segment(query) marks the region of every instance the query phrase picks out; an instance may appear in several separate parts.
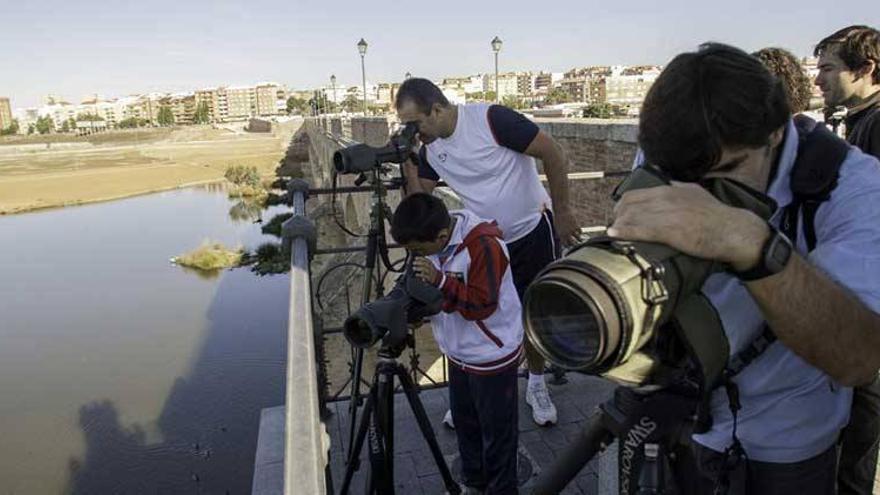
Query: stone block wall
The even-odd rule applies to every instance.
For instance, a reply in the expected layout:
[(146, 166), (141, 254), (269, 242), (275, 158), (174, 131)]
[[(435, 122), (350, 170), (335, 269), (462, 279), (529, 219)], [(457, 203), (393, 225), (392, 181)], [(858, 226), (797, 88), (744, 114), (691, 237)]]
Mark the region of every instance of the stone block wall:
[[(566, 119), (539, 119), (535, 122), (559, 143), (565, 152), (570, 164), (570, 172), (592, 172), (597, 171), (612, 172), (629, 170), (636, 152), (637, 123), (633, 120)], [(599, 179), (571, 180), (569, 184), (572, 204), (580, 224), (586, 227), (604, 226), (611, 222), (612, 203), (610, 196), (613, 189), (621, 180), (617, 177)], [(347, 126), (339, 118), (331, 120), (306, 122), (305, 127), (312, 141), (309, 149), (313, 181), (316, 187), (330, 187), (330, 173), (332, 169), (332, 154), (340, 147), (339, 143), (325, 135), (325, 130), (335, 135)], [(350, 125), (351, 139), (374, 146), (381, 146), (387, 143), (393, 119), (384, 117), (351, 118)], [(369, 224), (370, 194), (360, 193), (340, 197), (340, 204), (345, 205), (346, 223), (364, 228)], [(352, 185), (354, 176), (339, 176), (339, 185)], [(392, 210), (399, 200), (397, 192), (391, 192), (388, 198)], [(445, 198), (452, 207), (456, 206), (455, 198)]]
[[(562, 146), (570, 165), (570, 172), (612, 172), (629, 170), (636, 152), (637, 123), (631, 120), (567, 119), (538, 119), (536, 122), (542, 130), (552, 136)], [(611, 192), (620, 181), (618, 177), (599, 179), (569, 180), (570, 200), (579, 223), (585, 227), (605, 226), (610, 223), (613, 204), (610, 198)]]

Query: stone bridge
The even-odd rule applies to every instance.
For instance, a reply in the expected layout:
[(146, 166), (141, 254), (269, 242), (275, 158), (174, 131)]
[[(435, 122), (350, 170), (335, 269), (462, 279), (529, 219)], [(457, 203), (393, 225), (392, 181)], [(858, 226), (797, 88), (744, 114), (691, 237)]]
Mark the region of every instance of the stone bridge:
[[(370, 193), (337, 193), (335, 204), (328, 193), (309, 198), (307, 214), (318, 227), (318, 254), (310, 265), (315, 320), (322, 336), (315, 340), (322, 350), (315, 352), (326, 357), (318, 378), (320, 389), (328, 391), (327, 415), (322, 418), (320, 429), (326, 430), (330, 476), (327, 481), (338, 489), (344, 467), (344, 451), (348, 438), (348, 406), (345, 400), (334, 400), (335, 394), (347, 392), (349, 347), (335, 328), (356, 307), (360, 297), (361, 272), (357, 269), (332, 271), (338, 266), (357, 267), (363, 260), (362, 252), (321, 253), (321, 249), (364, 246), (364, 239), (346, 234), (343, 229), (362, 234), (369, 229), (372, 200)], [(576, 437), (596, 406), (609, 398), (614, 385), (604, 380), (575, 374), (569, 376), (567, 385), (554, 384), (551, 389), (559, 411), (559, 424), (552, 428), (536, 428), (524, 400), (520, 400), (520, 478), (524, 491), (535, 480), (534, 474), (550, 467), (571, 439)], [(314, 189), (332, 187), (333, 154), (344, 145), (359, 142), (378, 147), (386, 144), (395, 125), (393, 118), (380, 117), (343, 119), (333, 117), (308, 119), (292, 141), (284, 160), (281, 175), (305, 177)], [(636, 124), (632, 121), (583, 120), (545, 120), (536, 123), (562, 145), (570, 164), (570, 173), (628, 171), (636, 151)], [(442, 493), (440, 480), (407, 409), (398, 396), (395, 402), (395, 417), (400, 418), (402, 435), (395, 453), (395, 486), (399, 493)], [(263, 409), (252, 493), (282, 493), (283, 446), (285, 407)], [(609, 195), (620, 178), (570, 179), (570, 198), (577, 218), (583, 227), (602, 227), (609, 223), (612, 204)], [(616, 442), (607, 453), (596, 457), (563, 492), (575, 494), (616, 494)], [(429, 390), (431, 382), (420, 381), (427, 388), (420, 394), (436, 431), (445, 459), (457, 471), (455, 435), (450, 431), (436, 426), (448, 406), (444, 389)], [(409, 366), (422, 367), (426, 376), (445, 382), (445, 364), (432, 338), (418, 336), (415, 349), (407, 359)], [(456, 195), (440, 187), (436, 192), (451, 207), (461, 207)], [(337, 176), (337, 187), (352, 186), (355, 178), (349, 175)], [(388, 191), (388, 205), (392, 210), (400, 200), (399, 191)], [(373, 370), (374, 355), (365, 355), (364, 371)], [(356, 474), (356, 485), (361, 487), (365, 469)], [(401, 257), (400, 250), (392, 250), (392, 256)], [(427, 335), (421, 329), (413, 335)], [(292, 334), (306, 330), (291, 329)]]

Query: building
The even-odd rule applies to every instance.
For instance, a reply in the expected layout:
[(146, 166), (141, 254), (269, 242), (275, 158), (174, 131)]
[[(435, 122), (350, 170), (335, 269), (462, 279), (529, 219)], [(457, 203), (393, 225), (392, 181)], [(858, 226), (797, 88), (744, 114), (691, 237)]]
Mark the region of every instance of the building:
[(529, 97), (533, 95), (535, 90), (535, 76), (530, 72), (520, 72), (516, 74), (517, 82), (517, 95), (525, 97)]
[(221, 109), (220, 100), (220, 90), (217, 88), (205, 88), (196, 90), (194, 94), (196, 107), (204, 103), (208, 110), (208, 121), (213, 123), (225, 120), (225, 108)]
[(660, 68), (655, 66), (634, 66), (636, 67), (615, 68), (614, 73), (605, 78), (605, 103), (626, 107), (637, 107), (641, 105), (648, 91), (661, 72)]
[(255, 87), (239, 86), (229, 87), (225, 89), (225, 94), (227, 106), (227, 115), (225, 120), (244, 120), (256, 114), (256, 91)]
[(0, 97), (0, 130), (5, 130), (11, 126), (13, 122), (12, 112), (10, 100), (8, 97)]
[[(260, 83), (254, 88), (255, 105), (255, 114), (261, 116), (269, 116), (278, 115), (279, 85), (275, 83)], [(283, 91), (282, 98), (283, 100)]]
[(389, 105), (393, 102), (396, 95), (396, 85), (389, 83), (380, 83), (375, 87), (377, 88), (376, 103), (382, 105)]
[(590, 93), (590, 79), (584, 75), (576, 75), (572, 74), (570, 77), (566, 77), (559, 81), (558, 85), (568, 96), (568, 101), (577, 102), (586, 102)]
[(484, 91), (484, 87), (483, 74), (469, 76), (446, 78), (442, 80), (438, 86), (444, 91), (448, 90), (454, 92), (460, 91), (466, 94), (481, 93)]
[[(498, 75), (497, 98), (500, 101), (509, 96), (519, 96), (518, 78), (516, 73), (504, 73)], [(491, 74), (484, 76), (483, 93), (496, 92), (495, 74)]]
[(196, 109), (196, 102), (195, 95), (190, 92), (172, 95), (166, 99), (163, 103), (170, 108), (174, 118), (175, 125), (190, 125), (193, 123)]

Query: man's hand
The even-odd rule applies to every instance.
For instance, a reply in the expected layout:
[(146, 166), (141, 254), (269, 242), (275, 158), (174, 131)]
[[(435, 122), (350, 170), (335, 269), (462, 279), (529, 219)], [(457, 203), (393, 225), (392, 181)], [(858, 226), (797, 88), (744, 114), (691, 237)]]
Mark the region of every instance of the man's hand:
[(405, 188), (404, 193), (408, 195), (420, 192), (426, 192), (423, 187), (419, 178), (418, 166), (410, 159), (407, 159), (402, 165), (402, 170), (405, 181)]
[(429, 284), (436, 285), (437, 281), (440, 277), (438, 272), (431, 261), (423, 257), (418, 257), (413, 262), (413, 271), (416, 277)]
[(418, 179), (418, 167), (412, 160), (408, 159), (403, 163), (403, 169), (404, 177), (408, 179)]
[(580, 228), (570, 207), (566, 205), (554, 212), (553, 221), (554, 227), (562, 245), (566, 247), (573, 245), (580, 241)]
[(626, 240), (654, 242), (666, 245), (691, 256), (728, 263), (734, 270), (743, 271), (753, 267), (760, 261), (762, 248), (771, 232), (764, 220), (747, 210), (728, 206), (718, 200), (699, 185), (688, 183), (672, 183), (674, 185), (635, 190), (626, 193), (614, 207), (615, 221), (608, 230), (608, 235)]

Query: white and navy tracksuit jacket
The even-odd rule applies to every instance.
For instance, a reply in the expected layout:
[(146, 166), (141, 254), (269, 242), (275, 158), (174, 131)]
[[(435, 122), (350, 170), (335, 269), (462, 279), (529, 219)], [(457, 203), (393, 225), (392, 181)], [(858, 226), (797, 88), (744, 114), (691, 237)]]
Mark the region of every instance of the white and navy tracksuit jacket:
[(441, 350), (453, 364), (468, 372), (482, 374), (494, 373), (518, 365), (523, 353), (523, 331), (520, 302), (513, 281), (507, 249), (500, 230), (495, 223), (484, 220), (464, 209), (449, 212), (456, 220), (449, 243), (443, 252), (428, 257), (439, 271), (435, 284), (439, 286), (444, 296), (443, 311), (431, 318), (434, 336)]

